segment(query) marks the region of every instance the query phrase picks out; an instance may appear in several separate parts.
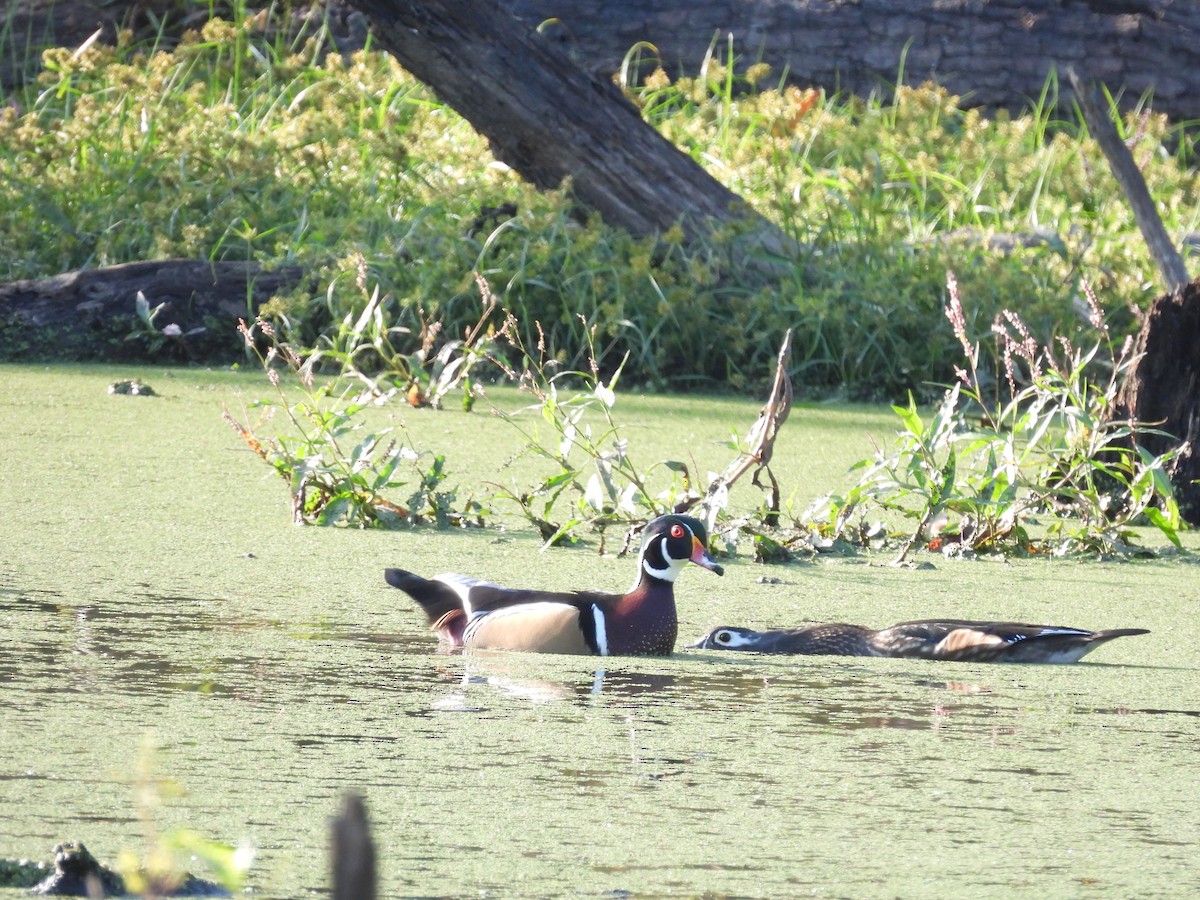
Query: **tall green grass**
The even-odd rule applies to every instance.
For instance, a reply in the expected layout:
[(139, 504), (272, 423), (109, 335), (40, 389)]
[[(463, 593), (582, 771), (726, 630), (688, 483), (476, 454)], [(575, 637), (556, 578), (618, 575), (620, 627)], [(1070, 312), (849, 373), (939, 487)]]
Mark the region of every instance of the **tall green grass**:
[[(948, 381), (954, 338), (944, 325), (945, 271), (952, 267), (974, 302), (973, 337), (982, 336), (1001, 307), (1013, 309), (1044, 338), (1078, 329), (1071, 302), (1085, 276), (1118, 318), (1129, 303), (1143, 306), (1158, 293), (1156, 274), (1128, 211), (1079, 119), (1054, 102), (1054, 82), (1024, 116), (986, 118), (936, 87), (898, 88), (887, 98), (817, 95), (787, 86), (761, 64), (739, 72), (732, 52), (710, 55), (698, 77), (673, 81), (658, 70), (626, 90), (654, 126), (798, 240), (803, 249), (786, 277), (769, 279), (733, 268), (720, 236), (704, 246), (688, 245), (675, 230), (655, 239), (635, 239), (573, 209), (568, 190), (538, 194), (495, 160), (469, 126), (381, 52), (339, 56), (321, 31), (299, 43), (214, 19), (167, 52), (126, 39), (118, 46), (48, 51), (38, 83), (0, 102), (0, 279), (30, 278), (78, 267), (173, 256), (302, 263), (316, 273), (321, 290), (273, 298), (262, 311), (301, 343), (315, 344), (325, 330), (362, 306), (362, 273), (383, 290), (385, 314), (401, 328), (440, 316), (453, 334), (478, 318), (471, 272), (481, 272), (527, 329), (541, 322), (550, 356), (578, 367), (586, 329), (595, 326), (598, 361), (611, 369), (629, 352), (625, 378), (655, 387), (750, 386), (765, 377), (783, 329), (793, 327), (800, 391), (898, 399), (929, 381)], [(1173, 235), (1200, 228), (1197, 175), (1179, 137), (1162, 117), (1135, 113), (1122, 124)], [(1001, 253), (987, 246), (996, 233), (1037, 233), (1043, 239)], [(516, 216), (488, 215), (503, 204), (515, 204)], [(241, 343), (230, 333), (231, 359)]]

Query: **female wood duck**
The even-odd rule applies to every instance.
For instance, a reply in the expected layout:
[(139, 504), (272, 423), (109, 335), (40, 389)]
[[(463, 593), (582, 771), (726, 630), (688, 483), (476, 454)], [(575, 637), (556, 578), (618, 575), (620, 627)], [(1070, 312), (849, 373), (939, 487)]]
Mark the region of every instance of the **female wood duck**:
[(627, 655), (667, 655), (673, 652), (677, 634), (677, 616), (672, 584), (689, 561), (721, 575), (724, 571), (707, 552), (707, 532), (702, 522), (689, 516), (669, 515), (652, 520), (644, 529), (638, 562), (639, 578), (630, 591), (622, 595), (591, 591), (561, 592), (512, 589), (451, 573), (428, 579), (391, 567), (384, 572), (387, 583), (408, 593), (425, 610), (432, 628), (448, 645), (570, 654)]
[(928, 620), (902, 623), (879, 630), (846, 624), (828, 624), (797, 628), (761, 631), (732, 627), (718, 627), (688, 648), (753, 651), (763, 653), (918, 658), (975, 662), (1073, 663), (1101, 644), (1118, 637), (1148, 633), (1147, 629), (1114, 629), (1095, 632), (1066, 627), (948, 620)]

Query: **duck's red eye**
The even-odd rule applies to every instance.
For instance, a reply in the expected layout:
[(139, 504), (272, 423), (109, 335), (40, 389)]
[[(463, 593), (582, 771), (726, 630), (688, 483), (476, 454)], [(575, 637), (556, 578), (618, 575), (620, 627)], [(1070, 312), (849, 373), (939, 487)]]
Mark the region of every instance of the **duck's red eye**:
[(670, 530), (670, 537), (678, 539), (684, 537), (685, 531), (684, 527), (680, 524), (673, 524)]

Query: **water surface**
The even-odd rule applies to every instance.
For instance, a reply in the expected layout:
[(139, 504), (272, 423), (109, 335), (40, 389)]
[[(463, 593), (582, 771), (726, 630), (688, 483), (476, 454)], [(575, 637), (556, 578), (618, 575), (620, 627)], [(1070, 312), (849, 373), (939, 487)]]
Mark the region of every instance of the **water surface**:
[[(141, 371), (162, 398), (109, 397), (103, 392), (124, 370), (4, 367), (0, 540), (0, 805), (0, 857), (47, 857), (54, 842), (78, 837), (103, 859), (146, 846), (147, 834), (178, 826), (259, 851), (249, 883), (259, 898), (319, 897), (327, 890), (327, 825), (344, 789), (362, 790), (376, 831), (385, 897), (608, 897), (1183, 896), (1200, 891), (1200, 819), (1194, 799), (1200, 787), (1200, 662), (1191, 633), (1200, 599), (1200, 572), (1190, 557), (1135, 564), (939, 562), (933, 571), (892, 570), (859, 560), (832, 560), (768, 570), (735, 560), (724, 579), (689, 570), (678, 584), (684, 638), (719, 624), (787, 625), (839, 619), (877, 625), (926, 616), (1013, 618), (1093, 627), (1146, 626), (1153, 634), (1112, 642), (1075, 667), (1004, 667), (889, 660), (789, 659), (683, 651), (668, 659), (606, 661), (500, 653), (440, 654), (405, 597), (382, 583), (385, 564), (432, 572), (450, 569), (531, 586), (626, 586), (633, 562), (581, 552), (543, 554), (523, 529), (448, 534), (358, 532), (290, 527), (280, 482), (220, 423), (220, 403), (260, 392), (256, 381), (226, 373)], [(685, 443), (702, 456), (753, 403), (645, 400), (633, 412), (674, 421), (668, 434), (646, 428), (652, 454)], [(791, 481), (814, 494), (843, 482), (808, 483), (808, 446), (819, 426), (846, 431), (843, 470), (883, 420), (876, 409), (802, 409), (787, 426)], [(406, 414), (410, 432), (459, 446), (463, 475), (497, 468), (502, 424), (479, 416), (467, 428), (489, 436), (471, 448), (460, 433), (462, 414)], [(152, 770), (187, 791), (147, 810), (134, 789), (148, 734), (157, 745)]]

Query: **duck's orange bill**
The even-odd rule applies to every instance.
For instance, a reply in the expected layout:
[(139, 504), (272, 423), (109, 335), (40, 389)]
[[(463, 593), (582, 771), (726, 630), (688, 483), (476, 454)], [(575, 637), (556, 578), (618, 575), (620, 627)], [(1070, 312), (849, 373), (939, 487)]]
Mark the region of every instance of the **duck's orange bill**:
[(693, 550), (690, 561), (719, 575), (723, 575), (723, 567), (713, 559), (702, 542), (697, 537), (693, 536)]

